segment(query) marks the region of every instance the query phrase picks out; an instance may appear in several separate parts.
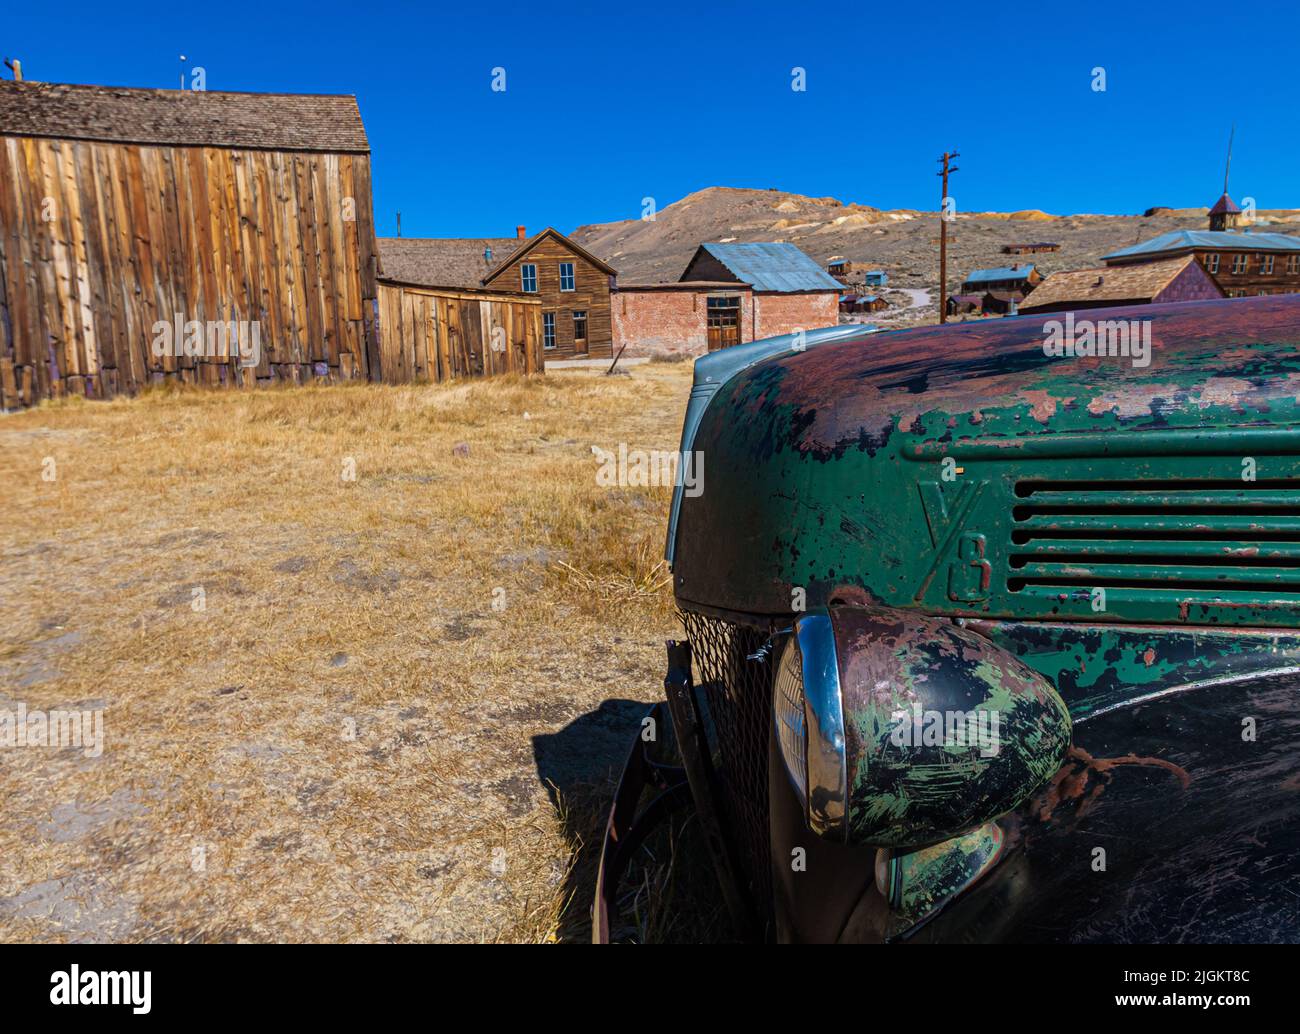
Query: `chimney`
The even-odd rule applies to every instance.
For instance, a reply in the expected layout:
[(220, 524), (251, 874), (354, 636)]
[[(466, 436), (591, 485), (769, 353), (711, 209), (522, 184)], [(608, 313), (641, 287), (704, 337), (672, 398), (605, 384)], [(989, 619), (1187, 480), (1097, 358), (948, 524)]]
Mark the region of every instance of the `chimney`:
[(523, 225), (516, 225), (516, 235), (518, 240), (525, 240), (527, 236), (526, 231), (526, 227)]
[(5, 59), (5, 65), (9, 67), (13, 74), (13, 81), (20, 82), (23, 80), (21, 65), (21, 61), (15, 58), (13, 59)]
[(490, 246), (485, 246), (484, 253), (483, 252), (485, 263), (490, 266), (492, 260), (492, 250)]

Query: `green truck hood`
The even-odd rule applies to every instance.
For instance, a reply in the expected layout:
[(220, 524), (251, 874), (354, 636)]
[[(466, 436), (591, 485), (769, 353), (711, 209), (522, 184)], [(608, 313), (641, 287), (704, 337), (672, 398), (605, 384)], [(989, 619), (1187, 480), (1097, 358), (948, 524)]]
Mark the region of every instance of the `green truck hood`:
[[(839, 599), (982, 617), (1295, 625), (1300, 592), (1300, 297), (1269, 297), (1028, 316), (832, 340), (817, 348), (758, 361), (725, 380), (700, 413), (691, 446), (704, 457), (703, 494), (681, 499), (674, 560), (675, 591), (683, 605), (774, 616)], [(1128, 356), (1050, 355), (1046, 349), (1067, 329), (1086, 352), (1085, 331), (1103, 323), (1150, 341), (1149, 365)]]

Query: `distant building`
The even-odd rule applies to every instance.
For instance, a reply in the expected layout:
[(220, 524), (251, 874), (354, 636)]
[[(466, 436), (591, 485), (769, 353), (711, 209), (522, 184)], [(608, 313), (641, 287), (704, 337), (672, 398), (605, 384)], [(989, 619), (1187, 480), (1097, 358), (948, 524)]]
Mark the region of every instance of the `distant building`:
[(826, 269), (830, 275), (839, 278), (845, 277), (849, 273), (853, 271), (853, 263), (847, 259), (835, 259), (828, 262)]
[(888, 275), (882, 270), (869, 270), (864, 275), (864, 285), (870, 287), (885, 287), (888, 283)]
[(1046, 278), (1019, 310), (1022, 314), (1043, 313), (1121, 305), (1199, 300), (1223, 297), (1223, 291), (1191, 254), (1182, 257), (1122, 266), (1093, 268), (1054, 273)]
[(982, 310), (985, 314), (998, 315), (1016, 315), (1025, 296), (1022, 292), (1011, 290), (990, 290), (985, 292), (982, 303)]
[(1034, 265), (1013, 264), (1012, 266), (973, 270), (962, 284), (959, 294), (981, 294), (991, 291), (1018, 291), (1023, 295), (1029, 293), (1043, 278)]
[(954, 294), (949, 296), (946, 302), (946, 310), (948, 315), (979, 314), (983, 312), (983, 294)]
[(888, 308), (888, 303), (881, 297), (877, 295), (848, 293), (840, 296), (839, 305), (839, 310), (844, 313), (876, 312)]
[(703, 244), (696, 250), (678, 282), (618, 286), (612, 299), (615, 348), (625, 348), (628, 356), (662, 354), (691, 355), (790, 332), (837, 325), (842, 286), (793, 243)]
[(1300, 238), (1281, 233), (1226, 230), (1203, 231), (1179, 230), (1166, 233), (1145, 242), (1104, 255), (1101, 259), (1109, 266), (1114, 267), (1156, 262), (1193, 255), (1228, 297), (1277, 294), (1300, 293)]
[(1052, 242), (1037, 242), (1033, 243), (1020, 243), (1004, 245), (1001, 250), (1003, 254), (1025, 254), (1046, 253), (1059, 251), (1061, 244)]
[(613, 268), (551, 227), (529, 238), (521, 225), (513, 238), (379, 238), (381, 276), (386, 280), (423, 287), (479, 289), (537, 297), (542, 301), (543, 353), (546, 358), (608, 358), (612, 356), (611, 290), (617, 274)]

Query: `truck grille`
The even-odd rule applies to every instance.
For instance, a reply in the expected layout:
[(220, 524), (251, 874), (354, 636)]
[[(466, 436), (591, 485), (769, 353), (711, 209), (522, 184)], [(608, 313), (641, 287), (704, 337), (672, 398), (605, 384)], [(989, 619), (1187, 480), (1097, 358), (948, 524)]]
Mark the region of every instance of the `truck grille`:
[(1300, 481), (1284, 480), (1250, 482), (1218, 481), (1062, 482), (1025, 480), (1016, 483), (1007, 587), (1012, 592), (1107, 588), (1160, 590), (1225, 599), (1300, 598)]
[(682, 617), (697, 671), (696, 682), (706, 715), (709, 743), (720, 788), (722, 818), (737, 848), (737, 862), (759, 915), (765, 917), (771, 901), (769, 824), (768, 819), (768, 746), (772, 719), (771, 700), (776, 659), (770, 653), (762, 660), (748, 660), (748, 656), (759, 650), (769, 638), (767, 628), (744, 625), (683, 611)]

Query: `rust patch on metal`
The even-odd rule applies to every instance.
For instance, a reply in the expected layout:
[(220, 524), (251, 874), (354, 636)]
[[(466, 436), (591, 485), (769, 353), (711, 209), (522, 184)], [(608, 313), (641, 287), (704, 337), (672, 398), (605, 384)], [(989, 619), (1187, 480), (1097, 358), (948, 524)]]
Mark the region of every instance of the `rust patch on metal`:
[(1191, 775), (1182, 767), (1165, 759), (1132, 754), (1111, 758), (1096, 758), (1078, 746), (1071, 746), (1066, 762), (1039, 796), (1038, 819), (1051, 822), (1058, 807), (1072, 803), (1077, 805), (1073, 814), (1074, 819), (1083, 817), (1096, 802), (1112, 779), (1114, 770), (1126, 766), (1151, 767), (1163, 769), (1173, 774), (1178, 781), (1181, 789), (1186, 790), (1191, 783)]

